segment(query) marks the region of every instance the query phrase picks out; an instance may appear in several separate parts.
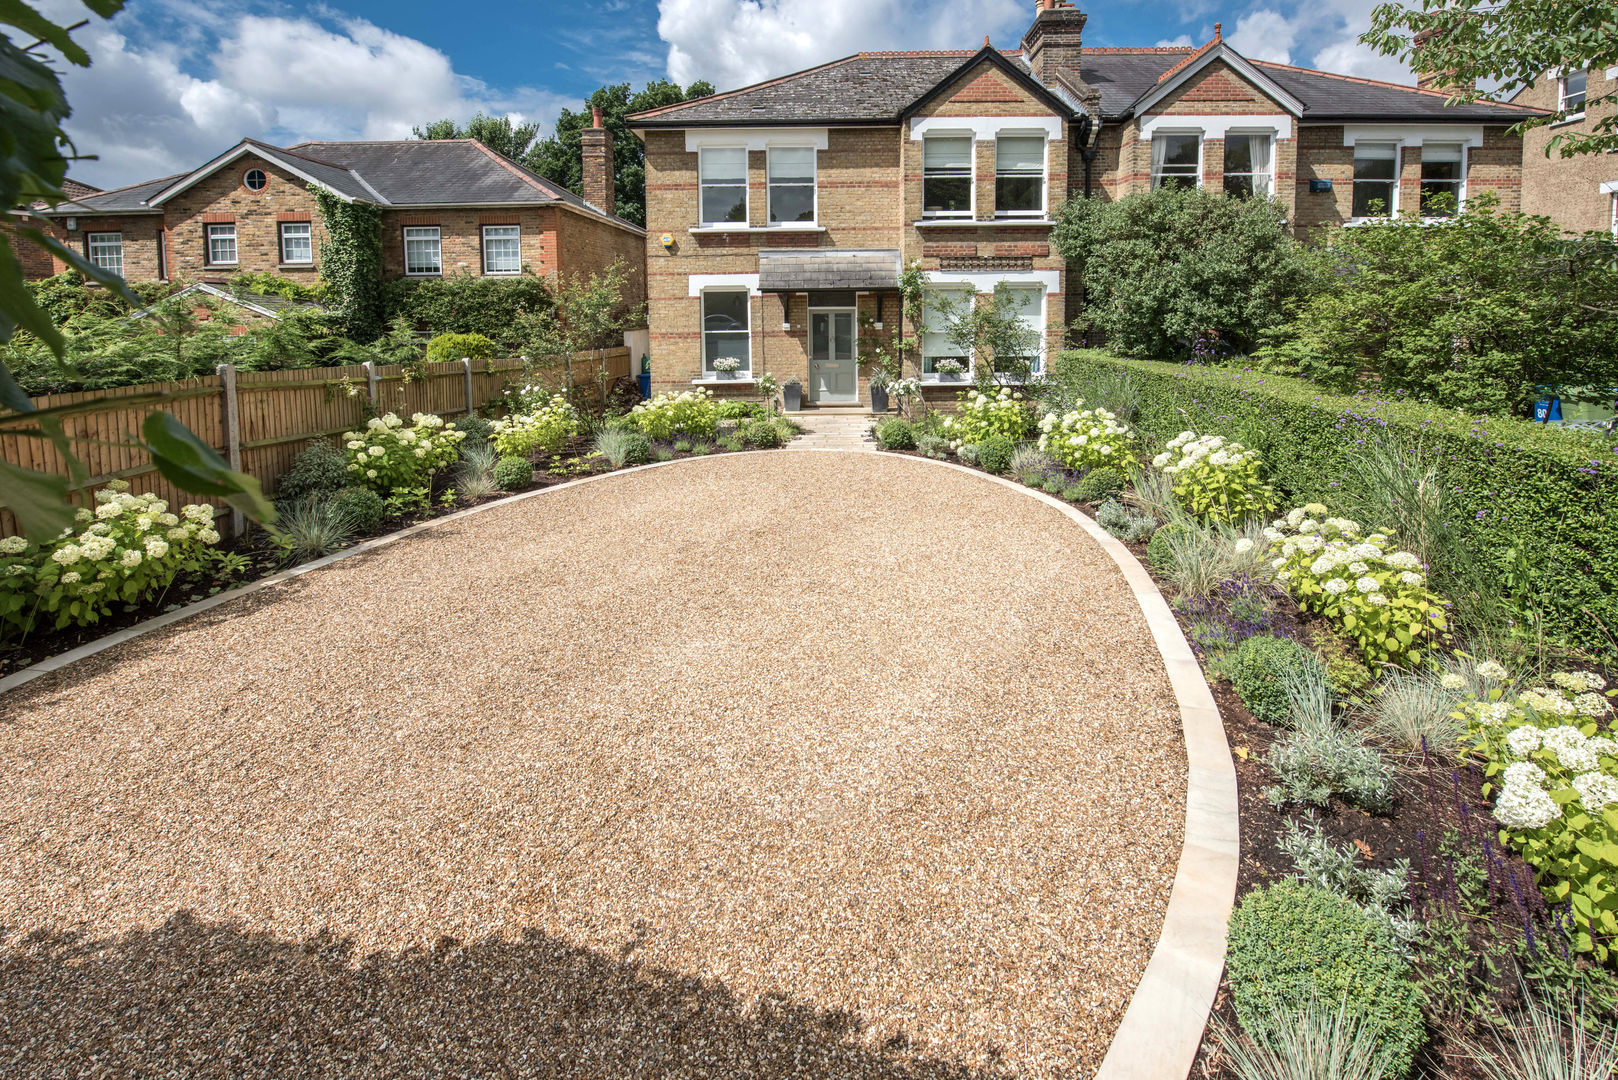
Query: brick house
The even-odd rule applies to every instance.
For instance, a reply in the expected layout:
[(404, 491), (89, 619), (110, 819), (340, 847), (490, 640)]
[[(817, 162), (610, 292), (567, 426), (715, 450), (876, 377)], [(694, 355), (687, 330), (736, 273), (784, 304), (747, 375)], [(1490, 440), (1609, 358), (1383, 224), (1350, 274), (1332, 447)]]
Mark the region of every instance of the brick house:
[(344, 201), (380, 206), (383, 272), (386, 277), (585, 275), (623, 259), (633, 270), (629, 303), (643, 302), (644, 230), (601, 209), (612, 204), (611, 135), (602, 128), (586, 141), (586, 153), (603, 157), (588, 173), (584, 199), (471, 140), (368, 142), (307, 142), (284, 148), (249, 139), (192, 171), (98, 193), (81, 195), (43, 212), (55, 222), (59, 236), (93, 262), (116, 270), (129, 280), (223, 278), (242, 271), (270, 272), (312, 282), (317, 278), (325, 230), (312, 188), (324, 189)]
[(1566, 113), (1561, 121), (1528, 131), (1524, 137), (1522, 211), (1547, 217), (1572, 232), (1606, 231), (1618, 238), (1618, 154), (1589, 153), (1563, 158), (1548, 146), (1553, 137), (1570, 132), (1590, 133), (1600, 119), (1613, 113), (1613, 102), (1600, 102), (1585, 108), (1586, 99), (1594, 101), (1618, 90), (1618, 67), (1565, 72), (1553, 71), (1517, 93), (1512, 102), (1554, 113)]
[[(1049, 241), (1054, 215), (1069, 197), (1114, 198), (1167, 183), (1275, 196), (1299, 232), (1422, 206), (1435, 191), (1465, 198), (1492, 189), (1508, 207), (1518, 205), (1523, 144), (1505, 129), (1530, 110), (1496, 103), (1448, 107), (1445, 93), (1245, 59), (1218, 32), (1201, 48), (1083, 48), (1084, 13), (1062, 0), (1041, 0), (1018, 50), (862, 53), (759, 84), (631, 116), (629, 126), (646, 145), (649, 314), (655, 389), (737, 385), (713, 368), (718, 357), (738, 358), (742, 380), (762, 372), (803, 380), (806, 400), (825, 405), (862, 401), (868, 382), (859, 354), (900, 330), (898, 270), (918, 259), (931, 290), (981, 297), (1005, 285), (1045, 347), (1031, 364), (1039, 372), (1076, 311), (1076, 288)], [(952, 397), (948, 358), (973, 367), (930, 315), (921, 330), (918, 375), (930, 400)]]

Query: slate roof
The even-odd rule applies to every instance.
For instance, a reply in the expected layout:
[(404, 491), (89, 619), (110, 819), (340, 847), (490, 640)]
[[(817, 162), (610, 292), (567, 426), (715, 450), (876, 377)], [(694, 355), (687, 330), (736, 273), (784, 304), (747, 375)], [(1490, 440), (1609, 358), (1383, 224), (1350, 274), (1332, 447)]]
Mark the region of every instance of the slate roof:
[(161, 213), (159, 209), (149, 205), (146, 201), (182, 178), (186, 174), (175, 174), (168, 176), (108, 190), (96, 194), (74, 199), (60, 203), (47, 213), (57, 214), (93, 213), (124, 214)]
[(158, 308), (168, 304), (181, 297), (196, 293), (202, 293), (269, 318), (279, 320), (286, 311), (324, 312), (327, 308), (314, 301), (288, 298), (282, 296), (245, 290), (238, 292), (226, 286), (207, 282), (194, 282), (161, 299), (155, 303), (134, 313), (130, 319), (144, 318)]
[[(897, 122), (906, 109), (977, 54), (971, 51), (861, 53), (800, 72), (689, 102), (635, 114), (629, 121), (636, 128), (704, 126), (843, 125)], [(1304, 103), (1304, 122), (1356, 120), (1514, 123), (1534, 111), (1500, 103), (1446, 106), (1446, 95), (1405, 85), (1356, 78), (1285, 65), (1254, 61), (1254, 66)], [(1113, 121), (1131, 116), (1134, 103), (1172, 69), (1198, 51), (1189, 47), (1084, 49), (1081, 73), (1085, 82), (1100, 92), (1102, 118)], [(1013, 50), (1000, 53), (1022, 67), (1021, 54)]]
[(897, 289), (902, 256), (898, 250), (880, 250), (858, 251), (842, 249), (778, 251), (759, 250), (759, 291), (792, 291)]

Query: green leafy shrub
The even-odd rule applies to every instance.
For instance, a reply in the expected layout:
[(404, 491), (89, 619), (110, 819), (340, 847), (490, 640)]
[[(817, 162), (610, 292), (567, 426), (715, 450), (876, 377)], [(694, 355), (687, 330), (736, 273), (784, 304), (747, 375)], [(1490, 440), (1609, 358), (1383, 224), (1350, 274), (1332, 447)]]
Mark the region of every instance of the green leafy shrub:
[(1170, 522), (1154, 532), (1147, 546), (1147, 560), (1150, 567), (1161, 576), (1166, 576), (1173, 571), (1175, 564), (1174, 544), (1177, 537), (1182, 536), (1188, 531), (1186, 526), (1177, 522)]
[(893, 451), (914, 449), (916, 445), (916, 433), (913, 425), (907, 421), (896, 417), (890, 417), (879, 421), (875, 427), (875, 436), (880, 448)]
[(1291, 673), (1300, 672), (1308, 666), (1321, 667), (1320, 661), (1315, 655), (1293, 640), (1268, 635), (1248, 638), (1235, 653), (1229, 672), (1233, 685), (1244, 704), (1256, 718), (1273, 725), (1284, 725), (1291, 719), (1291, 700), (1287, 691), (1287, 679)]
[(527, 457), (508, 455), (500, 458), (495, 464), (493, 470), (493, 479), (498, 488), (505, 491), (514, 491), (524, 487), (531, 483), (535, 472), (535, 466)]
[(715, 413), (718, 420), (747, 421), (765, 418), (765, 411), (759, 404), (734, 398), (727, 398), (716, 401)]
[(1334, 793), (1367, 810), (1384, 813), (1392, 806), (1391, 772), (1376, 750), (1367, 745), (1361, 733), (1317, 717), (1301, 721), (1296, 729), (1275, 742), (1267, 753), (1265, 763), (1275, 773), (1278, 784), (1265, 792), (1268, 800), (1279, 809), (1291, 803), (1325, 807)]
[(582, 421), (577, 409), (561, 394), (552, 394), (540, 400), (528, 400), (523, 411), (492, 423), (492, 443), (501, 455), (526, 457), (535, 452), (554, 453), (580, 432)]
[(1218, 435), (1198, 437), (1193, 431), (1184, 431), (1169, 442), (1167, 449), (1153, 460), (1153, 465), (1172, 478), (1174, 496), (1189, 513), (1216, 521), (1238, 523), (1274, 509), (1277, 504), (1274, 489), (1262, 479), (1263, 465), (1259, 453)]
[(916, 438), (916, 449), (924, 456), (936, 459), (947, 459), (950, 455), (950, 445), (949, 440), (939, 435), (923, 434)]
[(650, 441), (637, 430), (610, 427), (598, 433), (595, 442), (595, 450), (614, 468), (643, 464), (650, 461), (651, 450)]
[(715, 435), (718, 423), (718, 407), (712, 393), (704, 387), (678, 393), (662, 392), (650, 400), (636, 405), (629, 413), (630, 422), (650, 440), (666, 441), (678, 434), (708, 439)]
[(1387, 1058), (1390, 1076), (1407, 1076), (1425, 1039), (1421, 993), (1409, 979), (1410, 969), (1384, 930), (1352, 901), (1290, 878), (1246, 894), (1231, 916), (1225, 967), (1239, 1023), (1249, 1032), (1266, 1032), (1300, 1002), (1317, 1002), (1339, 1008), (1365, 1025)]
[(278, 501), (297, 502), (311, 496), (328, 496), (351, 484), (352, 480), (346, 456), (327, 442), (320, 440), (311, 443), (295, 458), (291, 467), (277, 479), (276, 497)]
[(390, 322), (401, 317), (433, 334), (479, 334), (496, 343), (498, 348), (513, 349), (521, 345), (523, 318), (553, 309), (553, 298), (543, 279), (532, 275), (490, 278), (465, 274), (454, 274), (440, 278), (397, 279), (381, 283), (381, 321)]
[[(1335, 396), (1306, 381), (1260, 372), (1125, 360), (1096, 351), (1066, 353), (1053, 364), (1053, 382), (1073, 393), (1093, 387), (1097, 378), (1127, 375), (1137, 398), (1131, 423), (1149, 439), (1166, 441), (1187, 427), (1230, 430), (1263, 453), (1270, 479), (1289, 503), (1338, 503), (1345, 493), (1366, 494), (1357, 464), (1370, 440), (1386, 435), (1404, 445), (1421, 445), (1442, 467), (1437, 479), (1449, 504), (1445, 527), (1457, 548), (1524, 625), (1537, 626), (1550, 639), (1606, 657), (1618, 656), (1618, 646), (1602, 627), (1618, 627), (1618, 530), (1611, 528), (1611, 507), (1618, 503), (1618, 458), (1606, 444), (1579, 433), (1521, 420), (1478, 418), (1405, 400), (1360, 396)], [(1545, 528), (1547, 509), (1554, 507), (1555, 528)], [(1444, 592), (1445, 581), (1435, 578), (1436, 591)]]
[(387, 515), (386, 501), (375, 491), (362, 487), (347, 487), (330, 496), (328, 501), (357, 534), (373, 533), (380, 527)]
[(1116, 350), (1127, 355), (1183, 360), (1199, 354), (1227, 355), (1249, 353), (1266, 332), (1286, 322), (1289, 303), (1315, 286), (1311, 263), (1286, 228), (1286, 209), (1268, 198), (1232, 199), (1217, 191), (1166, 186), (1115, 200), (1071, 199), (1063, 208), (1051, 238), (1073, 273), (1084, 281), (1086, 298), (1080, 327), (1100, 331)]
[(409, 427), (394, 413), (369, 420), (364, 431), (351, 431), (343, 435), (349, 474), (354, 483), (385, 493), (428, 488), (433, 475), (458, 460), (460, 442), (464, 436), (455, 426), (432, 414), (415, 413)]
[(463, 451), (469, 446), (479, 444), (487, 444), (493, 436), (493, 426), (492, 422), (482, 417), (474, 415), (470, 415), (456, 420), (456, 429), (462, 432), (464, 437), (462, 445)]
[(999, 435), (992, 435), (976, 445), (977, 464), (987, 471), (997, 474), (1004, 473), (1009, 466), (1014, 449), (1014, 445), (1009, 438)]
[(1052, 495), (1059, 496), (1064, 489), (1064, 484), (1061, 478), (1054, 477), (1048, 477), (1038, 486), (1046, 493)]
[(1072, 484), (1064, 487), (1061, 492), (1061, 498), (1069, 502), (1078, 502), (1083, 501), (1081, 492), (1077, 484)]
[(1329, 633), (1316, 638), (1317, 650), (1326, 667), (1328, 679), (1333, 690), (1339, 697), (1349, 697), (1371, 685), (1375, 677), (1368, 667), (1359, 659), (1358, 648), (1335, 633)]
[(1075, 408), (1059, 415), (1049, 411), (1039, 423), (1038, 446), (1067, 468), (1074, 470), (1092, 470), (1100, 468), (1125, 469), (1138, 464), (1136, 439), (1129, 426), (1119, 421), (1114, 413), (1104, 409), (1079, 410)]
[(759, 420), (749, 423), (744, 430), (744, 438), (747, 443), (756, 448), (763, 449), (771, 449), (779, 447), (782, 442), (781, 433), (774, 423), (767, 420)]
[(480, 333), (439, 333), (428, 342), (425, 359), (429, 363), (452, 362), (464, 359), (483, 360), (493, 358), (498, 354), (495, 342)]
[(1078, 482), (1079, 501), (1097, 503), (1123, 492), (1127, 484), (1124, 474), (1119, 470), (1110, 466), (1103, 466), (1089, 470)]
[(733, 435), (719, 438), (716, 442), (717, 446), (724, 451), (733, 452), (744, 450), (746, 445), (738, 438)]
[(690, 453), (693, 449), (693, 443), (687, 439), (679, 439), (674, 442), (672, 448), (677, 453)]
[(956, 414), (944, 418), (942, 431), (945, 436), (960, 443), (981, 445), (989, 437), (998, 436), (1014, 443), (1030, 438), (1035, 430), (1034, 414), (1020, 392), (1003, 386), (997, 393), (990, 393), (974, 390), (962, 391)]
[(1112, 535), (1129, 543), (1147, 542), (1157, 529), (1157, 522), (1152, 518), (1132, 513), (1116, 500), (1109, 499), (1100, 504), (1095, 520)]

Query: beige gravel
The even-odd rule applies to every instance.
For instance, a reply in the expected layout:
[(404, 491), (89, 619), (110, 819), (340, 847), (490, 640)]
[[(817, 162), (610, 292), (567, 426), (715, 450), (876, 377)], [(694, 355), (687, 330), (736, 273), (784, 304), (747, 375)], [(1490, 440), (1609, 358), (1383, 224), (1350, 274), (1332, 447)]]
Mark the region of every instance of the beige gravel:
[(1097, 1066), (1156, 940), (1181, 845), (1186, 762), (1167, 677), (1122, 577), (1096, 544), (1055, 510), (974, 476), (879, 454), (783, 453), (707, 459), (598, 481), (495, 509), (306, 576), (106, 652), (0, 699), (0, 1076), (864, 1076), (877, 1077), (1078, 1076)]

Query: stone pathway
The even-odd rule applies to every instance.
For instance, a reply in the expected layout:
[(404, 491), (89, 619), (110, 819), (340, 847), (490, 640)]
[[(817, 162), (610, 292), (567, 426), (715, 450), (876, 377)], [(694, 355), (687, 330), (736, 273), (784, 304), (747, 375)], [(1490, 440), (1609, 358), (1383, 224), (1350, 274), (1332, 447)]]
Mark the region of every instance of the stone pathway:
[(814, 450), (839, 449), (875, 451), (877, 447), (869, 432), (874, 419), (868, 410), (805, 410), (790, 417), (803, 426), (804, 434), (788, 444), (789, 448)]

